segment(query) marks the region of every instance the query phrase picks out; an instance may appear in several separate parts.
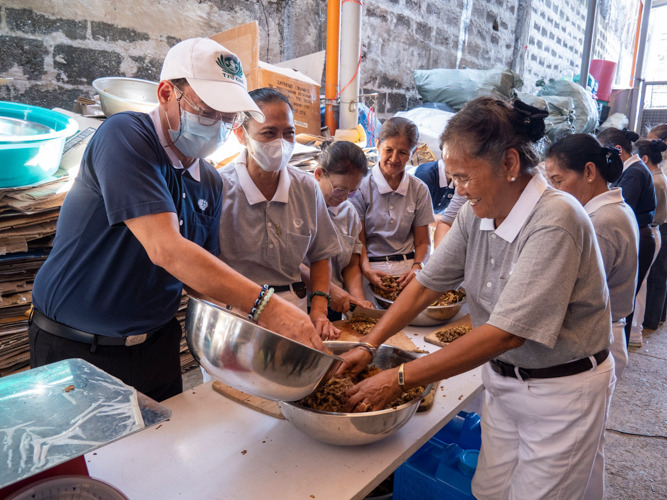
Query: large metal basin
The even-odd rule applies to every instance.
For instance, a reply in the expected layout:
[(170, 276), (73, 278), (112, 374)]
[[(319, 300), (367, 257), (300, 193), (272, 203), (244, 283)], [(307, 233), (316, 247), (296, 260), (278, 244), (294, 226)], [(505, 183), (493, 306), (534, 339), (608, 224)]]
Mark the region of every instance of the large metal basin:
[[(279, 405), (284, 416), (293, 425), (302, 432), (319, 441), (336, 445), (350, 446), (367, 444), (381, 440), (395, 433), (409, 421), (417, 410), (420, 402), (432, 389), (433, 384), (428, 384), (421, 398), (417, 398), (405, 404), (393, 409), (363, 413), (337, 413), (321, 411), (305, 408), (293, 402), (280, 402)], [(390, 369), (420, 356), (383, 343), (378, 350), (371, 364), (382, 369)], [(355, 347), (359, 343), (351, 342), (330, 341), (324, 343), (334, 354), (341, 354)]]
[(91, 84), (100, 97), (100, 103), (104, 114), (108, 117), (116, 113), (127, 111), (132, 111), (148, 113), (152, 110), (159, 104), (157, 94), (158, 83), (140, 79), (120, 77), (106, 77), (96, 79)]
[(319, 384), (327, 381), (340, 365), (342, 359), (309, 347), (263, 328), (251, 321), (223, 308), (202, 300), (190, 297), (188, 306), (185, 325), (187, 342), (193, 356), (212, 377), (234, 388), (249, 394), (276, 401), (293, 401), (301, 399), (315, 391)]
[[(442, 324), (453, 318), (458, 314), (462, 307), (467, 302), (465, 298), (456, 304), (440, 306), (429, 306), (420, 313), (410, 324), (414, 326), (430, 326)], [(374, 291), (373, 287), (369, 282), (368, 287), (369, 293), (373, 296), (378, 306), (383, 309), (388, 309), (395, 302), (382, 297)]]

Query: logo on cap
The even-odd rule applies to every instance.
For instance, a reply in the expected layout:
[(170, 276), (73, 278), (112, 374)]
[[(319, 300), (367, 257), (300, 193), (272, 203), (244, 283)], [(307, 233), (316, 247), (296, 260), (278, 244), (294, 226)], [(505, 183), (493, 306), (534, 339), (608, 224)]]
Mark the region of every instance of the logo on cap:
[(222, 69), (223, 75), (238, 82), (239, 83), (243, 83), (243, 71), (242, 66), (240, 60), (236, 57), (232, 55), (231, 56), (225, 55), (220, 55), (216, 60), (217, 65)]

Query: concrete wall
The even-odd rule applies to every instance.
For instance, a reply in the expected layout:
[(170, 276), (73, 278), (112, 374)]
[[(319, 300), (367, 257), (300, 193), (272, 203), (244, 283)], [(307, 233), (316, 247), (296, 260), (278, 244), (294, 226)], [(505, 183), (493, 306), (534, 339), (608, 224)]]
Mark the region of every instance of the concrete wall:
[[(43, 106), (71, 108), (76, 96), (92, 94), (91, 81), (100, 76), (132, 76), (157, 80), (162, 60), (169, 47), (183, 38), (207, 35), (254, 20), (259, 20), (261, 37), (260, 58), (268, 62), (276, 62), (308, 54), (324, 48), (326, 43), (326, 0), (266, 0), (254, 2), (238, 0), (0, 0), (0, 75), (15, 77), (14, 82), (0, 88), (0, 99), (26, 102)], [(568, 67), (578, 74), (585, 23), (586, 0), (366, 0), (364, 9), (361, 87), (364, 92), (379, 92), (378, 113), (382, 117), (419, 105), (420, 99), (413, 82), (411, 70), (444, 67), (488, 68), (499, 65), (516, 69), (525, 80), (524, 90), (533, 90), (535, 81), (541, 78), (557, 77)], [(637, 0), (600, 0), (599, 37), (594, 56), (617, 60), (622, 49), (631, 52), (634, 31), (628, 27), (627, 16)]]

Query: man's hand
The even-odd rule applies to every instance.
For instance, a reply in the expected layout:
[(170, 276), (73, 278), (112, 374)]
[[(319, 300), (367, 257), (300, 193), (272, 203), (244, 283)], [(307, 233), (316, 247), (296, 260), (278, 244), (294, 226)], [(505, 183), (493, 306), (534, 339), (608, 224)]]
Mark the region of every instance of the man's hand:
[(311, 321), (308, 315), (296, 306), (273, 294), (259, 318), (259, 324), (264, 327), (274, 332), (316, 349), (322, 350), (324, 346)]

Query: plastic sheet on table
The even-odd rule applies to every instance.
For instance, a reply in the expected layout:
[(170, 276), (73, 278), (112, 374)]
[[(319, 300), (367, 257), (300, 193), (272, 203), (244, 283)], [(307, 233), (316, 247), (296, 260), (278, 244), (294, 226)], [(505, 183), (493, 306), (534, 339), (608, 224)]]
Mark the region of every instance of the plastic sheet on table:
[(62, 361), (0, 379), (0, 469), (0, 488), (93, 450), (170, 417), (170, 412), (110, 375), (80, 359)]

